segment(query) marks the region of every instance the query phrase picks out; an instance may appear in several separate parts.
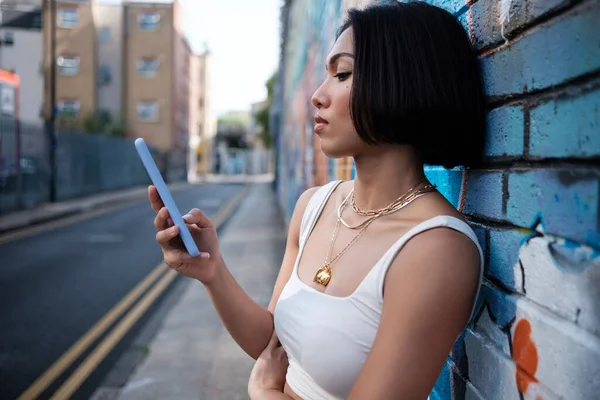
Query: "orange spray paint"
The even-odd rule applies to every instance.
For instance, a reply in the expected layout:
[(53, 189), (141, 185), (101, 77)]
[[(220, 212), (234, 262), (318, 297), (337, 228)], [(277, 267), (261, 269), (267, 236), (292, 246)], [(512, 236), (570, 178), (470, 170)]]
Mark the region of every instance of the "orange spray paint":
[(528, 320), (522, 319), (517, 324), (514, 332), (513, 345), (513, 358), (517, 364), (516, 377), (516, 381), (519, 392), (524, 393), (527, 391), (529, 384), (538, 382), (535, 376), (538, 365), (538, 351), (531, 337), (531, 325)]

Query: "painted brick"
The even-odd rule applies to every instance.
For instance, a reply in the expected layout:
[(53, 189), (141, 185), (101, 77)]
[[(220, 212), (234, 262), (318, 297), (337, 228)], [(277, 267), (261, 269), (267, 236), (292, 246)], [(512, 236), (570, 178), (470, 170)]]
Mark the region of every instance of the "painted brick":
[(453, 389), (451, 379), (452, 381), (452, 371), (450, 362), (447, 361), (442, 370), (436, 382), (434, 389), (430, 395), (429, 400), (441, 400), (445, 399), (452, 398)]
[(484, 399), (473, 386), (470, 382), (466, 381), (453, 369), (455, 367), (450, 360), (445, 365), (430, 396), (428, 400), (435, 400), (458, 399), (462, 398), (474, 400), (482, 400)]
[(524, 112), (522, 106), (509, 106), (493, 109), (488, 114), (488, 129), (485, 146), (485, 155), (489, 157), (503, 156), (507, 157), (521, 156), (523, 152), (524, 116)]
[(485, 399), (481, 393), (469, 382), (467, 382), (465, 396), (465, 400), (483, 400)]
[[(523, 0), (517, 1), (479, 0), (471, 7), (471, 11), (473, 20), (473, 28), (476, 39), (475, 46), (480, 49), (503, 41), (502, 33), (506, 37), (513, 33), (517, 29), (529, 24), (548, 13), (572, 2), (571, 0)], [(507, 5), (509, 5), (508, 14), (501, 13)], [(506, 15), (503, 21), (502, 15)]]
[(463, 171), (459, 169), (448, 170), (440, 167), (426, 167), (425, 170), (426, 177), (433, 183), (437, 185), (438, 191), (443, 195), (457, 208), (459, 203)]
[[(500, 295), (498, 303), (494, 306), (497, 308), (502, 308), (492, 312), (492, 307), (487, 303), (483, 311), (472, 328), (465, 331), (465, 339), (470, 335), (474, 334), (480, 336), (480, 340), (484, 342), (488, 346), (494, 346), (504, 354), (510, 357), (511, 353), (511, 347), (507, 340), (506, 330), (499, 329), (499, 326), (506, 326), (508, 328), (513, 318), (517, 308), (515, 299), (511, 298), (514, 302), (506, 302)], [(486, 298), (492, 298), (491, 293), (495, 290), (489, 287), (484, 287), (484, 294)], [(501, 313), (506, 314), (506, 317), (501, 316), (498, 318)]]
[(593, 70), (600, 68), (600, 37), (597, 33), (600, 9), (595, 2), (588, 2), (586, 6), (579, 7), (577, 13), (572, 16), (566, 16), (530, 33), (507, 47), (482, 58), (484, 78), (487, 95), (497, 96), (535, 91), (559, 84)]
[(502, 204), (502, 172), (478, 171), (472, 171), (469, 175), (466, 202), (464, 212), (467, 214), (478, 215), (496, 219), (503, 219)]
[(425, 0), (425, 2), (430, 4), (444, 9), (454, 14), (458, 12), (467, 4), (467, 0)]
[[(466, 351), (469, 362), (469, 376), (473, 385), (484, 394), (484, 398), (515, 398), (510, 394), (515, 388), (515, 382), (507, 382), (504, 376), (515, 377), (515, 367), (513, 359), (521, 363), (525, 362), (518, 357), (522, 350), (527, 350), (530, 356), (536, 355), (536, 364), (532, 373), (538, 379), (542, 386), (537, 388), (547, 393), (541, 398), (594, 398), (593, 393), (600, 391), (600, 380), (595, 378), (600, 371), (600, 340), (579, 327), (548, 312), (542, 307), (514, 295), (508, 295), (495, 291), (494, 295), (498, 304), (494, 306), (496, 310), (482, 313), (473, 330), (468, 330), (465, 337)], [(503, 391), (501, 397), (494, 397), (486, 388), (493, 385), (494, 377), (503, 383), (496, 388)], [(508, 317), (497, 315), (498, 305), (505, 305), (511, 318), (507, 327), (506, 323)], [(486, 297), (492, 297), (487, 292)], [(486, 287), (486, 291), (492, 290)]]
[(508, 186), (509, 194), (506, 218), (514, 224), (525, 227), (531, 227), (537, 219), (541, 218), (545, 232), (558, 235), (596, 247), (600, 247), (599, 217), (599, 184), (600, 168), (593, 169), (573, 167), (569, 169), (544, 169), (522, 172), (512, 172), (509, 176)]
[(530, 118), (530, 155), (536, 157), (590, 157), (600, 155), (600, 89), (583, 95), (579, 97), (559, 99), (541, 105), (531, 110)]
[(469, 379), (486, 400), (492, 400), (519, 399), (519, 394), (515, 382), (515, 365), (511, 358), (492, 345), (488, 344), (484, 338), (469, 331), (465, 340), (467, 349), (469, 369)]
[(487, 267), (486, 275), (500, 282), (507, 288), (516, 292), (523, 293), (523, 278), (521, 274), (514, 271), (518, 271), (518, 258), (519, 250), (523, 242), (528, 237), (524, 233), (514, 230), (490, 230), (489, 257), (489, 264)]
[(471, 38), (471, 41), (474, 42), (474, 38), (472, 36), (472, 32), (470, 27), (470, 23), (471, 17), (470, 18), (470, 13), (467, 9), (467, 12), (460, 14), (457, 18), (460, 23)]
[[(494, 346), (488, 344), (486, 338), (472, 332), (469, 332), (465, 341), (468, 350), (469, 358), (469, 376), (471, 385), (477, 390), (477, 394), (487, 400), (495, 400), (516, 399), (520, 399), (516, 378), (517, 365), (510, 355), (506, 354)], [(530, 385), (523, 399), (554, 399), (559, 398), (541, 381)]]
[[(506, 340), (512, 343), (513, 358), (520, 359), (516, 356), (526, 350), (529, 354), (528, 358), (535, 353), (537, 364), (533, 373), (540, 383), (561, 398), (574, 398), (583, 399), (594, 398), (600, 390), (600, 380), (596, 378), (600, 372), (600, 341), (597, 336), (592, 335), (574, 324), (557, 317), (531, 302), (506, 295), (500, 294), (502, 302), (517, 303), (517, 309), (510, 327), (510, 336), (506, 335)], [(467, 352), (470, 361), (474, 360), (467, 342)], [(476, 388), (480, 387), (472, 374), (471, 379)], [(497, 330), (506, 332), (498, 325)], [(470, 363), (469, 368), (470, 374), (473, 370)], [(529, 364), (534, 360), (528, 359)], [(514, 376), (514, 371), (510, 376)]]
[(543, 306), (565, 320), (578, 324), (583, 328), (600, 337), (600, 308), (596, 305), (600, 304), (600, 267), (600, 252), (579, 252), (588, 259), (569, 257), (573, 253), (568, 251), (570, 244), (539, 232), (524, 243), (519, 250), (519, 261), (514, 268), (514, 276), (523, 276), (523, 288), (527, 298), (532, 301)]
[(486, 234), (486, 230), (482, 228), (474, 227), (472, 228), (476, 235), (484, 253), (484, 254), (487, 252), (485, 234)]

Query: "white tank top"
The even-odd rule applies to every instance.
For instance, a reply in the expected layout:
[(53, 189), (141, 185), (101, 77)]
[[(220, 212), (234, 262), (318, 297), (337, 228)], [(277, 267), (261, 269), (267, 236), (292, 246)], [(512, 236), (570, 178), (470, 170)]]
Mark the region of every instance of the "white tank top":
[[(305, 400), (329, 400), (346, 399), (370, 351), (379, 326), (383, 302), (383, 284), (387, 270), (402, 247), (409, 239), (422, 232), (435, 227), (448, 227), (464, 233), (476, 244), (481, 256), (481, 267), (483, 266), (483, 253), (473, 230), (460, 219), (449, 216), (438, 216), (420, 223), (397, 240), (374, 266), (352, 294), (346, 297), (336, 297), (322, 293), (301, 281), (297, 273), (298, 262), (308, 238), (330, 195), (341, 181), (334, 181), (323, 186), (314, 193), (305, 210), (300, 228), (299, 251), (292, 273), (277, 302), (274, 314), (274, 322), (277, 335), (288, 356), (289, 364), (286, 380), (294, 392)], [(481, 268), (480, 285), (484, 269)], [(471, 317), (476, 309), (474, 302)], [(479, 295), (479, 284), (476, 299)]]

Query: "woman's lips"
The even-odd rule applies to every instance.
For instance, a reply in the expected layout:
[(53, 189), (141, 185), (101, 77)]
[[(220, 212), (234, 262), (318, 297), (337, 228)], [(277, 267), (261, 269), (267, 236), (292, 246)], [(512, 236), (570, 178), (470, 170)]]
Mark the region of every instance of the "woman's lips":
[(315, 116), (314, 121), (315, 119), (315, 123), (314, 132), (317, 133), (323, 129), (328, 125), (328, 121), (319, 116)]

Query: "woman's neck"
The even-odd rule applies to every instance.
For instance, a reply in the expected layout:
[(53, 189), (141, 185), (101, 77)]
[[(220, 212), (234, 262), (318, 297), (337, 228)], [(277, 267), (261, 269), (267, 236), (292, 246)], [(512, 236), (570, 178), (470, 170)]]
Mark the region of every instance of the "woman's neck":
[(424, 179), (423, 164), (412, 148), (408, 146), (386, 146), (369, 154), (365, 154), (355, 157), (356, 175), (354, 182), (355, 200), (358, 207), (363, 210), (373, 210), (385, 207), (406, 193)]

